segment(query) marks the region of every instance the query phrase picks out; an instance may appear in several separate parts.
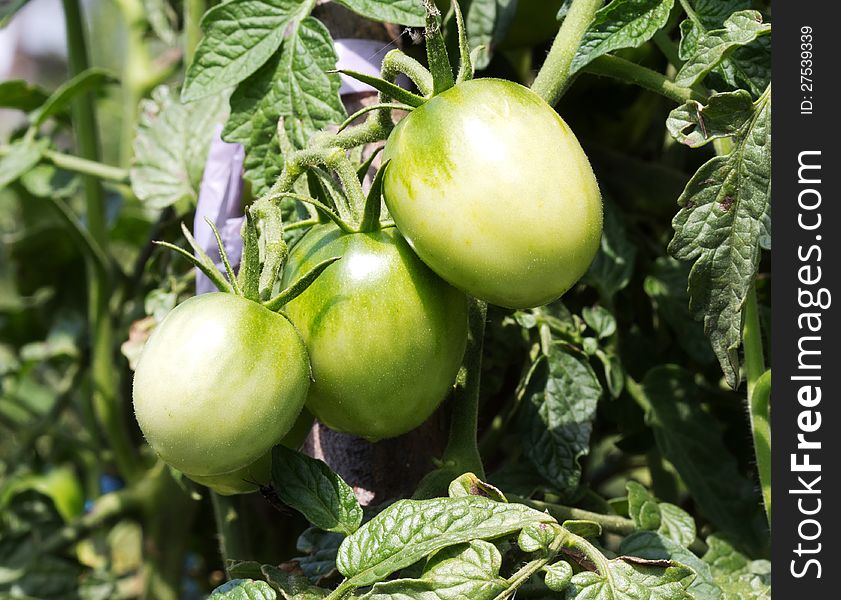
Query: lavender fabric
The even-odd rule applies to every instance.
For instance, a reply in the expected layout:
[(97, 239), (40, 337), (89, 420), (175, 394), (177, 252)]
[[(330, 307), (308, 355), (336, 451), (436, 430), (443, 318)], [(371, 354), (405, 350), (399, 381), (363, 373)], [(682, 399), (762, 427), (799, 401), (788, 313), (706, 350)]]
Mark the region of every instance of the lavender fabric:
[[(219, 231), (232, 266), (238, 266), (242, 252), (241, 227), (244, 219), (241, 204), (241, 195), (243, 186), (242, 173), (244, 150), (241, 145), (224, 142), (221, 138), (222, 125), (218, 125), (211, 143), (200, 188), (193, 230), (195, 238), (202, 249), (222, 268), (221, 260), (214, 235), (205, 218), (214, 223)], [(375, 76), (379, 74), (383, 56), (390, 47), (380, 42), (361, 39), (340, 39), (334, 41), (338, 59), (337, 68), (352, 70)], [(372, 87), (342, 75), (340, 94), (345, 95), (375, 91)], [(215, 291), (215, 286), (204, 274), (196, 270), (196, 293), (200, 294)]]

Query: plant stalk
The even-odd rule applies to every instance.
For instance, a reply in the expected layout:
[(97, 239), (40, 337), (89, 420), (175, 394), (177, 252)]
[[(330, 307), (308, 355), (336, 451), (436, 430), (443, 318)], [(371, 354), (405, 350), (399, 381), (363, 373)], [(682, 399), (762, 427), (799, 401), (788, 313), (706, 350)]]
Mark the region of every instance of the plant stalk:
[(632, 520), (616, 515), (607, 515), (593, 512), (578, 508), (535, 500), (515, 495), (508, 494), (506, 495), (510, 502), (522, 504), (548, 513), (561, 523), (567, 520), (583, 520), (596, 522), (601, 525), (604, 531), (621, 535), (629, 535), (637, 530)]
[[(119, 184), (127, 184), (131, 181), (128, 170), (72, 155), (46, 149), (42, 156), (46, 161), (63, 170), (83, 175), (89, 175), (98, 179)], [(8, 146), (0, 146), (0, 157), (8, 155), (12, 149)]]
[(561, 26), (548, 55), (532, 86), (532, 90), (547, 101), (552, 106), (556, 105), (562, 96), (566, 86), (572, 61), (578, 49), (582, 39), (596, 12), (603, 5), (603, 0), (573, 0), (571, 7)]
[(184, 4), (185, 18), (184, 26), (185, 44), (184, 52), (185, 64), (190, 64), (197, 46), (202, 37), (202, 32), (200, 26), (201, 19), (206, 9), (206, 0), (185, 0)]
[(634, 84), (659, 94), (681, 105), (690, 100), (695, 100), (702, 103), (706, 102), (706, 97), (695, 90), (677, 85), (661, 73), (615, 56), (604, 55), (597, 58), (585, 66), (582, 70), (592, 74), (611, 77), (625, 83)]
[[(114, 361), (113, 329), (108, 308), (108, 300), (112, 292), (110, 273), (92, 257), (87, 259), (88, 281), (88, 312), (91, 352), (91, 388), (93, 410), (114, 454), (114, 458), (121, 475), (128, 481), (134, 481), (138, 470), (137, 457), (130, 439), (116, 375), (117, 371)], [(72, 105), (72, 116), (80, 158), (98, 162), (99, 148), (95, 110), (91, 93), (85, 93), (75, 98)], [(79, 0), (63, 0), (68, 47), (68, 59), (71, 77), (89, 69), (83, 19)], [(105, 215), (105, 198), (99, 180), (90, 174), (83, 178), (86, 203), (86, 218), (90, 236), (103, 253), (107, 253), (108, 237)]]

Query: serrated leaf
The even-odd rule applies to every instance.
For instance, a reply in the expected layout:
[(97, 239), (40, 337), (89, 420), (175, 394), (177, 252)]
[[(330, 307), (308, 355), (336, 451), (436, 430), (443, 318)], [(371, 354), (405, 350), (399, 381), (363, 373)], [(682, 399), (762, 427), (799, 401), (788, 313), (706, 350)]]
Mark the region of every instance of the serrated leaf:
[(99, 88), (108, 83), (114, 83), (118, 80), (104, 69), (96, 68), (89, 68), (59, 86), (41, 106), (30, 114), (30, 121), (33, 127), (39, 127), (49, 118), (67, 108), (72, 100), (77, 96)]
[(650, 564), (643, 561), (635, 561), (622, 557), (607, 561), (607, 573), (588, 571), (580, 572), (572, 577), (570, 586), (566, 591), (566, 600), (694, 600), (686, 589), (693, 574), (691, 568), (675, 563), (665, 566), (659, 565), (660, 561)]
[(678, 259), (695, 261), (689, 277), (690, 311), (704, 319), (704, 327), (729, 384), (735, 388), (739, 382), (739, 363), (738, 349), (741, 342), (742, 306), (753, 281), (762, 247), (770, 247), (771, 137), (771, 100), (768, 92), (757, 103), (753, 117), (741, 131), (730, 154), (715, 157), (701, 167), (692, 178), (678, 201), (681, 208), (673, 220), (674, 236), (669, 246), (669, 252)]
[(517, 539), (517, 543), (520, 549), (529, 553), (547, 550), (550, 545), (557, 535), (557, 531), (555, 527), (550, 524), (544, 523), (533, 523), (523, 528), (520, 532)]
[(632, 534), (623, 540), (618, 550), (623, 554), (651, 560), (672, 560), (691, 568), (694, 574), (687, 590), (694, 600), (724, 600), (720, 588), (714, 581), (710, 567), (688, 549), (665, 536), (657, 532), (645, 531)]
[(704, 562), (709, 565), (715, 582), (722, 590), (722, 600), (771, 600), (771, 563), (766, 560), (751, 560), (734, 549), (727, 541), (717, 536), (712, 536), (707, 539), (709, 549), (703, 558)]
[(582, 280), (597, 289), (600, 296), (610, 298), (628, 285), (633, 272), (636, 256), (636, 247), (628, 237), (628, 230), (624, 218), (616, 204), (605, 200), (604, 211), (604, 222), (599, 251)]
[(43, 104), (49, 96), (43, 89), (24, 80), (9, 80), (0, 82), (0, 107), (20, 110), (27, 112), (34, 110)]
[(701, 408), (697, 390), (690, 374), (680, 367), (668, 365), (653, 369), (645, 376), (642, 388), (648, 403), (646, 419), (653, 432), (658, 447), (664, 458), (674, 465), (695, 501), (700, 512), (722, 531), (732, 534), (745, 543), (752, 544), (756, 542), (754, 519), (760, 510), (760, 502), (753, 484), (740, 473), (736, 460), (724, 445), (720, 427), (715, 419)]
[(661, 503), (641, 485), (633, 481), (625, 483), (628, 494), (629, 515), (639, 529), (648, 530), (655, 530), (664, 536), (681, 545), (687, 547), (694, 542), (696, 535), (696, 526), (693, 518), (679, 507), (669, 503)]
[(216, 124), (223, 120), (225, 111), (225, 96), (216, 96), (193, 103), (183, 104), (175, 98), (168, 87), (162, 86), (153, 91), (151, 99), (142, 101), (138, 128), (134, 143), (134, 164), (131, 170), (131, 183), (134, 194), (150, 208), (162, 209), (182, 201), (195, 203), (208, 151)]
[(303, 576), (288, 573), (277, 567), (270, 565), (263, 565), (261, 570), (264, 576), (273, 589), (277, 591), (284, 600), (316, 600), (326, 597), (330, 591), (313, 586), (307, 578)]
[(272, 484), (280, 500), (301, 513), (316, 527), (328, 531), (350, 534), (357, 530), (362, 520), (362, 509), (355, 497), (352, 488), (323, 462), (279, 445), (272, 449)]
[(358, 14), (369, 19), (383, 22), (400, 24), (412, 27), (422, 27), (425, 23), (426, 13), (421, 0), (334, 0), (339, 4), (343, 5)]
[(12, 143), (8, 149), (8, 154), (0, 158), (0, 190), (19, 178), (28, 171), (37, 165), (47, 148), (49, 143), (47, 139), (32, 141), (22, 138)]
[(596, 58), (613, 51), (625, 48), (635, 48), (640, 46), (651, 38), (667, 21), (675, 0), (614, 0), (597, 11), (592, 22), (584, 35), (570, 66), (570, 74), (574, 73)]
[(581, 473), (579, 459), (589, 453), (589, 441), (596, 410), (602, 391), (599, 381), (589, 364), (580, 358), (571, 354), (560, 345), (552, 344), (548, 356), (539, 358), (529, 376), (521, 409), (524, 451), (534, 467), (562, 494), (573, 494), (578, 487)]
[(487, 67), (492, 57), (495, 45), (503, 40), (516, 14), (517, 0), (471, 0), (464, 16), (467, 33), (471, 49), (471, 58), (475, 69), (480, 70)]
[(217, 588), (210, 594), (209, 598), (215, 600), (277, 600), (277, 595), (273, 589), (264, 581), (257, 581), (249, 579), (236, 579), (225, 583)]
[(467, 598), (474, 600), (491, 600), (507, 587), (507, 581), (499, 575), (502, 559), (500, 552), (493, 544), (479, 540), (464, 544), (456, 545), (436, 553), (428, 562), (419, 578), (415, 579), (399, 579), (375, 584), (369, 592), (361, 596), (359, 600), (459, 600)]
[(685, 63), (675, 77), (675, 83), (682, 86), (691, 87), (698, 83), (711, 71), (738, 48), (745, 46), (756, 40), (761, 36), (771, 34), (771, 24), (763, 23), (760, 12), (749, 10), (735, 12), (724, 21), (723, 28), (709, 31), (700, 35), (695, 43), (693, 51), (687, 58)]
[(308, 17), (292, 28), (280, 51), (239, 87), (231, 96), (231, 115), (223, 132), (223, 138), (227, 141), (242, 143), (246, 149), (245, 174), (253, 183), (258, 194), (270, 187), (282, 166), (280, 155), (281, 145), (277, 135), (278, 120), (282, 118), (285, 135), (293, 147), (302, 148), (311, 135), (332, 123), (339, 123), (345, 118), (345, 111), (339, 96), (340, 79), (338, 74), (328, 72), (335, 69), (337, 59), (329, 32), (318, 20)]
[(737, 135), (754, 115), (754, 105), (750, 94), (744, 90), (738, 90), (734, 92), (726, 92), (712, 95), (706, 105), (692, 100), (672, 110), (667, 120), (667, 129), (675, 140), (688, 146), (695, 148), (702, 146), (715, 139)]
[(438, 498), (427, 500), (400, 500), (388, 507), (344, 541), (340, 547), (336, 567), (356, 587), (370, 585), (407, 566), (443, 548), (475, 540), (489, 540), (516, 532), (531, 523), (555, 521), (548, 515), (519, 504), (500, 503), (478, 496), (467, 496), (456, 498)]
[(202, 17), (201, 25), (204, 35), (196, 49), (194, 58), (187, 71), (182, 94), (182, 101), (195, 100), (221, 92), (245, 80), (267, 62), (281, 46), (290, 23), (304, 16), (301, 9), (308, 8), (309, 4), (294, 0), (230, 0), (212, 8)]
[(603, 339), (609, 337), (615, 333), (616, 329), (616, 320), (610, 311), (601, 306), (595, 306), (591, 307), (585, 307), (582, 311), (582, 317), (589, 327), (595, 331), (599, 339)]

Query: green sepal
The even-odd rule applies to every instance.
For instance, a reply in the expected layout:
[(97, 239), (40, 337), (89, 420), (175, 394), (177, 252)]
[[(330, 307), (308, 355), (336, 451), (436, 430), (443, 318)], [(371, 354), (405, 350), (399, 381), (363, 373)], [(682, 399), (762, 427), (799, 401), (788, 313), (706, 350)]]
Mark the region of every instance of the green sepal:
[(243, 253), (238, 276), (238, 282), (243, 296), (250, 300), (259, 301), (259, 284), (260, 264), (258, 235), (253, 217), (251, 216), (250, 211), (246, 211), (245, 217), (245, 222), (242, 235), (243, 239)]
[(209, 278), (219, 291), (230, 293), (234, 293), (234, 289), (231, 285), (224, 277), (210, 258), (200, 247), (184, 224), (182, 223), (181, 228), (191, 248), (196, 253), (193, 254), (180, 247), (170, 243), (162, 241), (153, 242), (158, 245), (174, 251), (184, 257)]
[(216, 240), (219, 253), (229, 281), (234, 293), (237, 295), (243, 295), (239, 287), (236, 275), (232, 267), (217, 227), (209, 218), (205, 217), (205, 221), (212, 231)]
[(365, 161), (361, 163), (356, 172), (358, 181), (362, 183), (377, 156), (384, 150), (384, 146), (380, 146), (375, 148), (369, 157)]
[(375, 231), (380, 228), (380, 222), (382, 195), (383, 178), (390, 161), (386, 161), (379, 169), (372, 183), (371, 187), (367, 196), (362, 219), (359, 228), (359, 232), (368, 232)]
[(408, 91), (396, 85), (378, 77), (368, 75), (351, 70), (341, 69), (332, 72), (346, 75), (361, 82), (369, 85), (381, 93), (384, 97), (393, 99), (399, 102), (410, 106), (414, 108), (421, 106), (425, 101), (423, 97)]
[(456, 20), (458, 36), (459, 60), (460, 58), (459, 69), (457, 76), (456, 81), (458, 83), (474, 79), (474, 71), (466, 28), (458, 0), (453, 0), (452, 5)]
[(379, 103), (368, 106), (365, 106), (348, 117), (339, 127), (338, 132), (342, 131), (352, 124), (359, 117), (369, 112), (376, 110), (402, 110), (410, 112), (415, 108), (407, 104), (395, 103)]
[(327, 268), (342, 257), (333, 257), (319, 263), (308, 272), (292, 284), (270, 300), (263, 302), (264, 306), (270, 310), (275, 311), (280, 310), (283, 306), (297, 297), (309, 288), (319, 275)]
[(433, 96), (441, 93), (451, 88), (455, 85), (452, 68), (441, 29), (441, 14), (432, 0), (424, 0), (424, 5), (427, 11), (425, 33), (428, 64), (433, 77)]

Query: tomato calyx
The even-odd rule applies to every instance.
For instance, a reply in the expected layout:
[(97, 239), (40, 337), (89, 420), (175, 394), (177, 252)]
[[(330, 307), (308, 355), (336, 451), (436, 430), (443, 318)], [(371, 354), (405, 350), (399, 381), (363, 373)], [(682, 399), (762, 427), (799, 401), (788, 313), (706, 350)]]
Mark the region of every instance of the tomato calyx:
[(218, 249), (224, 269), (224, 274), (198, 243), (185, 225), (181, 224), (182, 231), (193, 253), (171, 243), (159, 241), (154, 242), (181, 255), (207, 276), (220, 292), (233, 294), (258, 303), (275, 312), (305, 291), (326, 268), (342, 257), (333, 257), (320, 263), (272, 297), (273, 289), (281, 274), (288, 257), (288, 249), (283, 237), (283, 225), (280, 207), (264, 198), (255, 202), (245, 213), (246, 220), (243, 229), (243, 255), (238, 274), (234, 270), (216, 225), (209, 219), (205, 219), (216, 239)]

